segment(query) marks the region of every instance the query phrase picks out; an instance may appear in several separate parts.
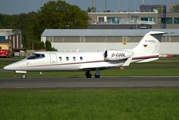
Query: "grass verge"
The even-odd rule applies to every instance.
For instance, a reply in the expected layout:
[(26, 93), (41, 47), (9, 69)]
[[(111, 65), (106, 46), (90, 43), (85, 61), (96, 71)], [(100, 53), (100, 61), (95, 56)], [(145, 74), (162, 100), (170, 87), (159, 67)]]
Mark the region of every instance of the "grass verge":
[(28, 90), (6, 91), (0, 91), (0, 115), (2, 120), (9, 119), (16, 119), (20, 120), (25, 119), (43, 119), (50, 120), (48, 119), (59, 120), (71, 119), (76, 120), (82, 119), (89, 120), (96, 119), (101, 120), (108, 119), (119, 120), (124, 120), (128, 119), (133, 120), (141, 119), (150, 120), (154, 119), (157, 120), (162, 120), (166, 119), (175, 120), (179, 119), (179, 113), (178, 115), (179, 107), (179, 89), (119, 89), (117, 90)]

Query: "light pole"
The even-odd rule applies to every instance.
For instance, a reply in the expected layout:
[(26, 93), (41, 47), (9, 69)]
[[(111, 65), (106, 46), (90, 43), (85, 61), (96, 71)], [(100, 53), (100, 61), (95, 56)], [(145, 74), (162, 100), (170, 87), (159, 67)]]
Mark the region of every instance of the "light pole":
[(132, 21), (133, 19), (136, 25), (136, 30), (137, 28), (137, 23), (139, 16), (135, 15), (131, 15)]

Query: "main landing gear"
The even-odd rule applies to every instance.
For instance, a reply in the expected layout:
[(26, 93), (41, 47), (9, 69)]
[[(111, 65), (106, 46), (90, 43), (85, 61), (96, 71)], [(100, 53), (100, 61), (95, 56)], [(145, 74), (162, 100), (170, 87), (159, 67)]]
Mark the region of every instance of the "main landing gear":
[[(96, 78), (100, 78), (100, 73), (99, 69), (96, 69), (96, 72), (94, 76)], [(92, 76), (90, 72), (91, 71), (86, 71), (86, 75), (85, 73), (86, 77), (87, 78), (91, 78)]]
[(85, 73), (86, 77), (87, 78), (91, 78), (92, 76), (90, 72), (91, 71), (86, 71), (86, 75)]

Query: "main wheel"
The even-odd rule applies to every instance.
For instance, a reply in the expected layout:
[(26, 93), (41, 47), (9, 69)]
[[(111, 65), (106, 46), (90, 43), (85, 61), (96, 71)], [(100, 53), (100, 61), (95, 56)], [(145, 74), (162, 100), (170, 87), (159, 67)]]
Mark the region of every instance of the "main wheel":
[(90, 73), (90, 71), (86, 71), (86, 75), (85, 73), (86, 77), (87, 78), (91, 78), (92, 76)]
[(85, 76), (88, 78), (91, 78), (92, 76), (93, 75), (89, 74)]
[(96, 77), (94, 78), (100, 78), (100, 70), (98, 69), (96, 69), (96, 72), (94, 76)]
[(96, 75), (97, 74), (93, 75), (96, 77), (94, 78), (100, 78), (100, 75)]
[(21, 77), (23, 79), (27, 78), (26, 77), (26, 74), (22, 74)]

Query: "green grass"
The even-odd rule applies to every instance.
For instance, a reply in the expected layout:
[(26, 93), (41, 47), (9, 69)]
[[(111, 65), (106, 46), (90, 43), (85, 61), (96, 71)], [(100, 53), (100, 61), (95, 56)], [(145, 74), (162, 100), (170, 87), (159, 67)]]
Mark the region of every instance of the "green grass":
[[(179, 113), (178, 115), (179, 108), (179, 89), (118, 89), (114, 90), (110, 89), (111, 90), (17, 90), (13, 91), (9, 90), (5, 91), (1, 90), (0, 93), (0, 115), (2, 120), (30, 120), (34, 119), (39, 120), (39, 119), (48, 120), (72, 120), (114, 120), (156, 120), (179, 120)], [(115, 69), (100, 71), (102, 76), (179, 76), (179, 62), (150, 62), (152, 63), (132, 64), (123, 70)], [(28, 72), (26, 77), (79, 77), (84, 76), (85, 72), (83, 70), (78, 72), (45, 72), (41, 75), (37, 72)], [(12, 72), (4, 72), (0, 73), (0, 77), (11, 77), (15, 74)], [(0, 68), (2, 68), (6, 65), (10, 63), (9, 61), (4, 61), (0, 63)], [(18, 73), (17, 77), (21, 75)], [(92, 73), (94, 76), (94, 71)]]
[(168, 120), (179, 120), (179, 113), (178, 115), (179, 108), (179, 89), (119, 89), (115, 90), (27, 90), (5, 91), (0, 91), (0, 115), (2, 120), (20, 120), (24, 119), (29, 120), (35, 119), (52, 120), (105, 120)]
[(2, 61), (4, 62), (0, 61), (0, 68), (2, 68), (7, 65), (13, 63), (9, 61), (4, 61), (6, 62)]
[(171, 62), (167, 62), (163, 61), (165, 62), (155, 62), (141, 63), (136, 63), (130, 64), (130, 66), (128, 67), (135, 66), (156, 66), (154, 67), (161, 66), (179, 66), (179, 62), (174, 62), (176, 61)]
[(175, 56), (171, 58), (164, 57), (160, 57), (159, 60), (179, 60), (179, 56)]

